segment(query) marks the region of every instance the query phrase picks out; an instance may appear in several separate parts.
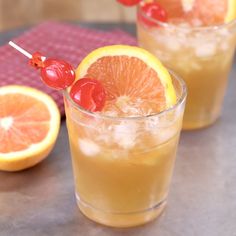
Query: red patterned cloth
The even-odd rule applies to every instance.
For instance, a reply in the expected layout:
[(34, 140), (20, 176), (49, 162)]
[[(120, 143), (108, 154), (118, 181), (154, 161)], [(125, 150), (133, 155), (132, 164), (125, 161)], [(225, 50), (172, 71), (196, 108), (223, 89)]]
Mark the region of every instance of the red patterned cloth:
[[(85, 28), (70, 24), (51, 22), (47, 22), (39, 25), (24, 33), (20, 36), (11, 40), (26, 50), (31, 53), (38, 51), (47, 57), (59, 58), (65, 60), (70, 63), (76, 68), (82, 59), (90, 52), (95, 49), (102, 46), (116, 44), (121, 44), (136, 45), (136, 40), (128, 34), (118, 29), (110, 31), (101, 31)], [(55, 90), (51, 89), (44, 85), (40, 78), (38, 71), (28, 65), (28, 59), (23, 55), (8, 45), (0, 47), (0, 86), (3, 86), (12, 84), (27, 85), (41, 90), (52, 96), (57, 103), (62, 115), (64, 115), (64, 108), (62, 94)]]

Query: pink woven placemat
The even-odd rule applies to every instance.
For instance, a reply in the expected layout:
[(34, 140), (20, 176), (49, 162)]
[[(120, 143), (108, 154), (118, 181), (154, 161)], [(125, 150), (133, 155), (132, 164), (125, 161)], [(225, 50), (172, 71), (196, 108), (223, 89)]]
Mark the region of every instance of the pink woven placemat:
[[(51, 22), (45, 22), (31, 29), (20, 36), (12, 40), (31, 53), (38, 51), (47, 57), (59, 58), (67, 61), (76, 67), (80, 62), (88, 53), (97, 48), (102, 46), (116, 44), (121, 44), (136, 45), (136, 39), (119, 29), (117, 29), (110, 31), (103, 31), (85, 28), (70, 24)], [(51, 89), (44, 85), (40, 78), (38, 71), (28, 65), (28, 59), (8, 45), (0, 46), (0, 86), (11, 85), (9, 84), (27, 85), (41, 90), (52, 96), (57, 103), (63, 117), (64, 114), (64, 108), (62, 94), (55, 90)]]

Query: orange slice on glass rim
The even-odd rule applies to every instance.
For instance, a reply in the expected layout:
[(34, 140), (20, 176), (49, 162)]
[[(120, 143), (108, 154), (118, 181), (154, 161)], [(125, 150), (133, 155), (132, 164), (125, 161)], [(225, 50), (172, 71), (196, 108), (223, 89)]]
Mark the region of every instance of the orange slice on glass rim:
[(176, 102), (176, 96), (171, 77), (168, 71), (156, 57), (147, 51), (138, 47), (122, 45), (113, 45), (97, 49), (90, 53), (80, 64), (76, 71), (77, 79), (84, 78), (93, 78), (99, 80), (105, 88), (106, 94), (106, 103), (102, 112), (107, 114), (121, 117), (130, 116), (139, 116), (148, 115), (160, 112), (173, 106)]
[(51, 97), (42, 92), (32, 88), (23, 86), (11, 85), (13, 86), (0, 87), (0, 170), (11, 171), (16, 171), (25, 169), (35, 165), (48, 156), (54, 145), (59, 132), (60, 122), (60, 114), (56, 104)]

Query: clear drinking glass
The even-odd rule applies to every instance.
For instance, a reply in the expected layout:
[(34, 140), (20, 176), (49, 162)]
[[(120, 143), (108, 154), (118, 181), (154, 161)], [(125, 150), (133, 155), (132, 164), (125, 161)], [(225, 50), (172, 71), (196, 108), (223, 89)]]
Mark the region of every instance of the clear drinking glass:
[[(155, 55), (168, 67), (180, 75), (186, 82), (188, 90), (188, 97), (186, 103), (186, 107), (183, 122), (183, 129), (195, 129), (207, 126), (213, 123), (219, 117), (225, 92), (227, 85), (228, 75), (230, 71), (233, 59), (236, 43), (236, 20), (229, 23), (210, 27), (191, 27), (186, 24), (182, 24), (178, 26), (157, 21), (148, 16), (138, 7), (137, 31), (139, 46), (144, 48)], [(141, 18), (145, 19), (152, 23), (152, 26), (144, 24)]]
[(169, 187), (174, 165), (179, 136), (182, 125), (182, 119), (185, 105), (186, 95), (186, 87), (183, 81), (172, 73), (172, 78), (178, 99), (177, 104), (171, 108), (158, 114), (142, 117), (133, 117), (125, 118), (111, 117), (86, 111), (74, 103), (71, 99), (67, 91), (64, 92), (64, 97), (69, 138), (71, 151), (75, 185), (75, 192), (78, 205), (83, 214), (89, 218), (99, 223), (110, 226), (119, 227), (128, 227), (143, 224), (155, 218), (161, 213), (165, 206)]

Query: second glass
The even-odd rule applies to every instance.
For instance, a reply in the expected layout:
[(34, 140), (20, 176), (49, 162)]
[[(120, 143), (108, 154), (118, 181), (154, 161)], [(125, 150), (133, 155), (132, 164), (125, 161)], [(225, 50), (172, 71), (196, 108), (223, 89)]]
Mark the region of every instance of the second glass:
[(177, 26), (165, 23), (159, 22), (149, 17), (138, 7), (138, 15), (144, 17), (153, 24), (148, 26), (139, 19), (137, 21), (138, 44), (155, 55), (167, 66), (179, 74), (186, 82), (188, 90), (188, 95), (183, 123), (183, 129), (195, 129), (207, 126), (213, 123), (219, 117), (225, 92), (227, 85), (228, 75), (232, 64), (236, 42), (236, 19), (230, 23), (222, 25), (209, 27), (191, 27), (184, 25)]

